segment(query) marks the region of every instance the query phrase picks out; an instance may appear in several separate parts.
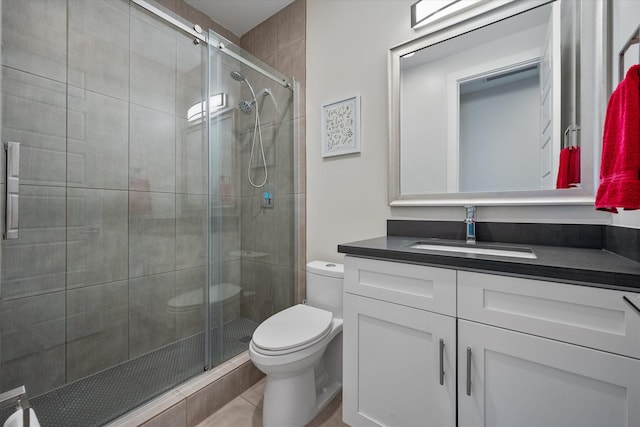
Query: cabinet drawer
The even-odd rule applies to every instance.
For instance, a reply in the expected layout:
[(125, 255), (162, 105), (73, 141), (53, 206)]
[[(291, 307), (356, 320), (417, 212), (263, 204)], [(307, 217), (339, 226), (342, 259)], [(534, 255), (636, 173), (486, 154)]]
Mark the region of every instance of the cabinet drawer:
[(345, 271), (344, 280), (345, 292), (368, 297), (443, 314), (455, 316), (456, 312), (456, 271), (409, 264), (375, 260), (346, 256), (345, 261)]
[(597, 288), (535, 280), (468, 272), (458, 272), (458, 317), (549, 338), (636, 358), (640, 358), (640, 316), (623, 299), (623, 295), (640, 306), (640, 294)]

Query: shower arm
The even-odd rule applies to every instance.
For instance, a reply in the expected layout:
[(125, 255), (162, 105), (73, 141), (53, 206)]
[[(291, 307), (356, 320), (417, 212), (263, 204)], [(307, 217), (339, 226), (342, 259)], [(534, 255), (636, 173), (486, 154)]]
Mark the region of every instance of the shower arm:
[(254, 90), (252, 86), (249, 81), (245, 78), (244, 81), (248, 86), (251, 92), (253, 100), (253, 102), (256, 102), (257, 104), (257, 98)]

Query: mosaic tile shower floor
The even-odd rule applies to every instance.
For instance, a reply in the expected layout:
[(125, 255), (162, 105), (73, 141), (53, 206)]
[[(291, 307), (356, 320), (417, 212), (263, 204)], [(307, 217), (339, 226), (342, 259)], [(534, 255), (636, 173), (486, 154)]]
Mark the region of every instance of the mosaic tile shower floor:
[[(136, 408), (152, 398), (172, 388), (203, 371), (204, 334), (200, 333), (152, 352), (64, 386), (30, 400), (42, 427), (78, 427), (101, 426)], [(257, 326), (255, 322), (240, 317), (224, 325), (222, 333), (214, 328), (212, 335), (214, 358), (220, 360), (216, 365), (248, 349), (250, 337)], [(13, 410), (0, 412), (0, 420), (5, 420)], [(223, 352), (215, 353), (219, 340), (223, 341)], [(149, 390), (154, 390), (154, 395), (149, 397)]]

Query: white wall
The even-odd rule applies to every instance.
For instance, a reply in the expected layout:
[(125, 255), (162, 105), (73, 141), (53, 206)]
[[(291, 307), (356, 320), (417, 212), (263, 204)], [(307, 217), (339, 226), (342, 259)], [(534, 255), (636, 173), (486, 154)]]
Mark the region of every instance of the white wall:
[[(307, 152), (307, 260), (318, 259), (341, 261), (342, 255), (337, 253), (337, 244), (386, 234), (386, 219), (421, 219), (462, 220), (465, 213), (463, 207), (389, 208), (387, 200), (388, 122), (387, 98), (387, 49), (420, 35), (410, 28), (410, 7), (414, 0), (307, 0), (307, 124), (306, 128)], [(322, 159), (320, 153), (320, 109), (323, 104), (351, 96), (356, 93), (361, 94), (361, 154)], [(478, 221), (556, 222), (577, 223), (610, 223), (612, 215), (595, 211), (592, 206), (534, 206), (530, 207), (479, 207)]]
[[(613, 3), (613, 17), (614, 21), (613, 30), (613, 77), (613, 86), (617, 85), (618, 81), (618, 53), (621, 49), (632, 33), (640, 24), (640, 1), (636, 0), (615, 0)], [(640, 228), (640, 211), (620, 211), (619, 215), (612, 215), (613, 219), (613, 224), (628, 227)], [(639, 46), (636, 44), (631, 47), (625, 56), (625, 69), (636, 63), (640, 63), (639, 52)]]

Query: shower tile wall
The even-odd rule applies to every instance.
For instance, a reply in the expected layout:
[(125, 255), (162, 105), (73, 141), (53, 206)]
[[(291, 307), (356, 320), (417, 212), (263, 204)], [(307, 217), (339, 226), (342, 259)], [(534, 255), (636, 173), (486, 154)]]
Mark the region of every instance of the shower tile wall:
[[(305, 145), (306, 29), (306, 0), (297, 0), (244, 35), (241, 39), (241, 47), (282, 73), (295, 79), (296, 111), (287, 116), (291, 123), (285, 124), (267, 120), (265, 148), (275, 150), (266, 157), (275, 156), (275, 180), (276, 208), (272, 210), (259, 209), (260, 198), (259, 193), (245, 184), (242, 188), (242, 247), (255, 247), (257, 251), (269, 253), (266, 257), (242, 260), (242, 277), (243, 289), (249, 289), (251, 298), (244, 298), (242, 314), (259, 322), (267, 316), (305, 298), (306, 231), (305, 200)], [(287, 132), (296, 132), (293, 139), (295, 147), (279, 142), (288, 140)], [(249, 151), (245, 149), (242, 153), (243, 171), (247, 166)], [(289, 225), (293, 222), (295, 230)]]
[[(294, 213), (293, 120), (294, 115), (290, 105), (280, 108), (276, 100), (282, 102), (292, 95), (289, 91), (271, 80), (250, 70), (242, 69), (243, 73), (257, 91), (257, 108), (260, 113), (261, 130), (255, 140), (253, 161), (249, 164), (255, 132), (255, 112), (249, 115), (240, 114), (238, 138), (240, 171), (237, 202), (240, 206), (240, 248), (242, 253), (240, 269), (243, 294), (241, 309), (242, 316), (259, 323), (274, 313), (292, 305), (294, 298), (293, 292), (295, 283)], [(260, 185), (265, 178), (259, 144), (261, 134), (269, 176), (264, 187), (256, 188), (250, 185), (246, 170), (250, 170), (253, 182)], [(265, 190), (273, 194), (273, 208), (262, 208), (261, 203)], [(241, 99), (251, 99), (251, 93), (246, 85), (242, 85)], [(263, 94), (262, 88), (269, 88), (276, 101)]]
[[(206, 147), (202, 130), (185, 120), (187, 107), (202, 99), (204, 46), (194, 46), (190, 38), (174, 32), (125, 0), (2, 0), (2, 34), (3, 140), (21, 141), (21, 173), (20, 240), (3, 241), (0, 311), (0, 392), (25, 383), (31, 397), (203, 330), (203, 312), (178, 314), (168, 308), (168, 302), (180, 293), (202, 288), (206, 273)], [(37, 21), (38, 31), (24, 32)]]

